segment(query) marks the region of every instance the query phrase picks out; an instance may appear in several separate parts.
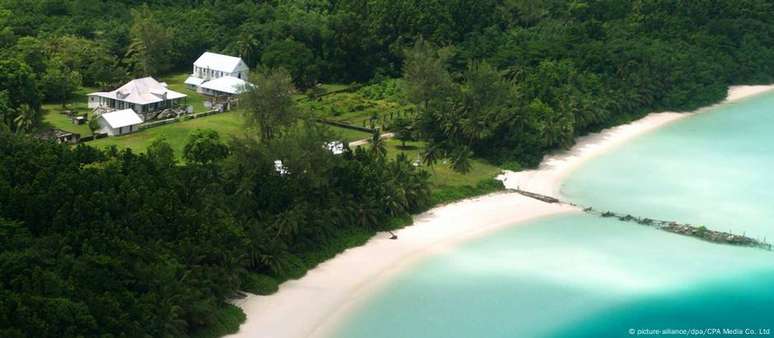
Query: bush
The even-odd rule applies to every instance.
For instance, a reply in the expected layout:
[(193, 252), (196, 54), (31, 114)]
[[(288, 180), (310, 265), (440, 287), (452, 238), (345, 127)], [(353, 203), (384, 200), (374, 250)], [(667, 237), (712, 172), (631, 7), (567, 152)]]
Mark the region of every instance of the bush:
[(297, 279), (302, 277), (306, 274), (307, 268), (302, 259), (297, 256), (289, 254), (284, 257), (283, 261), (282, 268), (277, 271), (274, 271), (276, 275), (280, 280)]
[(301, 258), (308, 269), (312, 269), (320, 263), (333, 257), (349, 248), (356, 247), (365, 244), (375, 233), (370, 230), (358, 228), (354, 228), (349, 230), (345, 230), (340, 233), (336, 234), (322, 246), (317, 248), (311, 249), (306, 251), (301, 254)]
[(504, 186), (502, 182), (493, 178), (480, 181), (474, 186), (450, 186), (439, 188), (432, 193), (431, 201), (431, 205), (434, 206), (490, 193), (503, 190)]
[(235, 333), (239, 330), (239, 326), (246, 320), (246, 314), (238, 307), (231, 304), (225, 304), (214, 313), (215, 321), (214, 323), (198, 330), (194, 331), (191, 335), (191, 337), (198, 338), (212, 338), (221, 337), (225, 335)]
[(374, 100), (393, 99), (397, 99), (399, 94), (400, 88), (399, 83), (397, 79), (387, 79), (382, 81), (360, 88), (357, 93), (369, 99)]
[(255, 273), (248, 273), (243, 279), (242, 284), (245, 291), (260, 295), (268, 295), (273, 293), (278, 290), (278, 282), (273, 278), (269, 276), (263, 274)]
[(521, 171), (523, 169), (520, 163), (516, 161), (508, 161), (501, 164), (501, 168), (505, 170), (517, 171)]

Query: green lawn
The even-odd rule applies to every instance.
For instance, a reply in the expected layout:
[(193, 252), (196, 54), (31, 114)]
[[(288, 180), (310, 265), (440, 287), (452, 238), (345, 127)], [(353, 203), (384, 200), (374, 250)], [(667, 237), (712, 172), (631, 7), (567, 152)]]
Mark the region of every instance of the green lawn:
[(188, 73), (180, 73), (162, 77), (156, 80), (167, 83), (168, 89), (182, 93), (187, 95), (187, 104), (192, 105), (195, 113), (203, 112), (207, 111), (203, 103), (205, 99), (202, 95), (193, 90), (187, 88), (184, 82), (190, 74)]
[[(431, 182), (432, 188), (436, 189), (444, 187), (469, 186), (474, 186), (482, 180), (493, 178), (501, 172), (500, 168), (481, 159), (473, 159), (471, 171), (465, 174), (459, 173), (453, 170), (448, 164), (441, 162), (432, 167), (420, 166), (431, 174)], [(400, 140), (391, 139), (386, 141), (388, 152), (388, 156), (395, 157), (400, 153), (404, 153), (411, 161), (418, 160), (421, 162), (420, 152), (424, 150), (425, 143), (421, 141), (411, 142), (406, 142), (406, 148), (402, 148)]]
[(87, 124), (79, 125), (73, 124), (69, 116), (62, 114), (63, 110), (70, 110), (78, 114), (88, 113), (90, 118), (91, 109), (88, 109), (87, 94), (96, 91), (98, 89), (85, 87), (78, 90), (65, 107), (60, 103), (47, 103), (42, 105), (43, 115), (43, 121), (50, 126), (56, 128), (71, 132), (78, 133), (82, 136), (90, 136), (91, 132)]
[(120, 148), (130, 148), (137, 152), (144, 152), (151, 143), (158, 139), (165, 139), (172, 147), (175, 150), (176, 156), (181, 157), (183, 148), (187, 141), (190, 134), (197, 129), (211, 129), (217, 131), (224, 139), (228, 140), (231, 135), (239, 135), (244, 129), (242, 119), (238, 112), (232, 111), (176, 123), (172, 123), (157, 127), (145, 129), (138, 132), (122, 136), (104, 138), (86, 143), (91, 146), (100, 148), (115, 145)]
[(328, 126), (342, 138), (342, 141), (349, 142), (364, 139), (371, 137), (371, 133), (350, 129), (332, 126)]

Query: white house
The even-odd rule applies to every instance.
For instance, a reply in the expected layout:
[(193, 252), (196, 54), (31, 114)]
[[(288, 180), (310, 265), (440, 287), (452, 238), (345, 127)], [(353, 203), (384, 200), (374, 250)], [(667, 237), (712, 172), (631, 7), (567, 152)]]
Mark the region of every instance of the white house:
[(176, 107), (185, 104), (187, 95), (175, 91), (169, 90), (165, 83), (161, 83), (150, 77), (132, 80), (116, 90), (109, 92), (97, 92), (88, 94), (88, 107), (92, 108), (133, 109), (144, 121), (153, 113), (168, 108)]
[(135, 112), (133, 109), (125, 109), (102, 114), (98, 118), (98, 122), (100, 125), (100, 130), (111, 136), (115, 136), (127, 134), (139, 130), (139, 125), (144, 121)]
[[(224, 94), (233, 95), (238, 93), (231, 89), (235, 83), (246, 83), (249, 77), (249, 69), (247, 65), (241, 58), (209, 52), (205, 52), (194, 62), (193, 69), (193, 73), (185, 80), (185, 84), (191, 89), (195, 89), (201, 93), (209, 95), (213, 89), (222, 95)], [(219, 79), (224, 78), (233, 78), (226, 81), (221, 81), (209, 86), (205, 86), (206, 83)], [(227, 88), (230, 91), (217, 90)]]

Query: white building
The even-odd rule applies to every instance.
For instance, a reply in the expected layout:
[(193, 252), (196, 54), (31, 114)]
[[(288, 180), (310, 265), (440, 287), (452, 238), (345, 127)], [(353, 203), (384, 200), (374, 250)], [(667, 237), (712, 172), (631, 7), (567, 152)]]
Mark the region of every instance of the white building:
[(125, 109), (102, 114), (98, 118), (101, 132), (106, 133), (111, 136), (115, 136), (127, 134), (139, 130), (139, 125), (143, 122), (139, 115), (137, 115), (133, 109)]
[(97, 92), (88, 94), (88, 107), (91, 108), (132, 109), (144, 120), (151, 116), (155, 112), (168, 108), (177, 107), (185, 104), (187, 95), (167, 89), (166, 83), (161, 83), (150, 77), (144, 77), (146, 78), (136, 79), (111, 92)]
[(229, 96), (241, 94), (249, 84), (247, 81), (230, 76), (225, 76), (213, 80), (207, 81), (201, 84), (198, 91), (203, 94), (211, 96)]
[[(185, 80), (185, 84), (190, 88), (207, 95), (234, 95), (240, 93), (233, 88), (243, 88), (249, 77), (249, 68), (241, 58), (209, 52), (205, 52), (194, 62), (193, 69), (193, 73)], [(222, 80), (211, 85), (205, 84), (222, 78), (227, 78), (227, 80)]]
[(328, 150), (335, 155), (339, 155), (344, 153), (345, 149), (343, 142), (339, 141), (331, 141), (323, 144), (323, 148), (327, 149)]

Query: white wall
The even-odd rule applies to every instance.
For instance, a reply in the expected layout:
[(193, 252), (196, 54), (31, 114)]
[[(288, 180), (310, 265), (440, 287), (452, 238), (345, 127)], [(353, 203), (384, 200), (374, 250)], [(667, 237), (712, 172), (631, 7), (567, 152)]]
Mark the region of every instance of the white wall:
[(140, 129), (139, 125), (128, 126), (120, 128), (111, 128), (104, 119), (100, 117), (98, 121), (100, 128), (98, 132), (106, 133), (110, 136), (116, 136), (128, 134), (132, 132), (138, 131)]
[(98, 96), (89, 96), (88, 99), (88, 108), (97, 108), (101, 106), (100, 102), (101, 100), (102, 99)]

